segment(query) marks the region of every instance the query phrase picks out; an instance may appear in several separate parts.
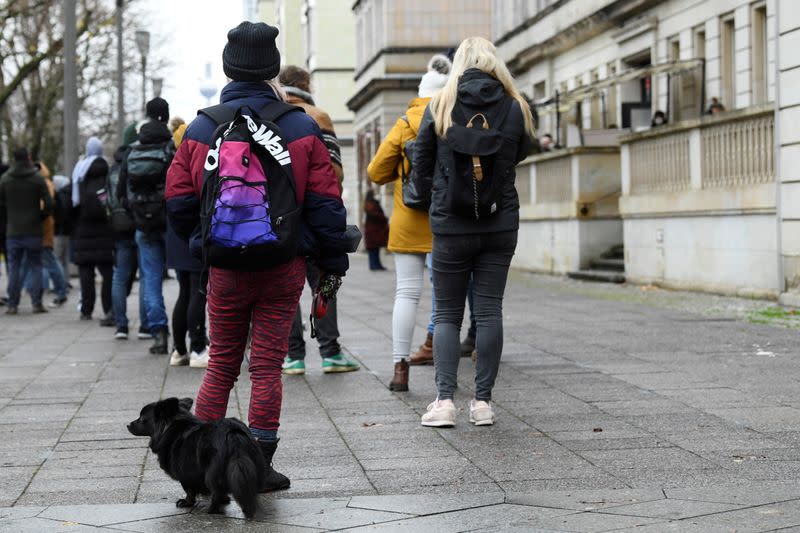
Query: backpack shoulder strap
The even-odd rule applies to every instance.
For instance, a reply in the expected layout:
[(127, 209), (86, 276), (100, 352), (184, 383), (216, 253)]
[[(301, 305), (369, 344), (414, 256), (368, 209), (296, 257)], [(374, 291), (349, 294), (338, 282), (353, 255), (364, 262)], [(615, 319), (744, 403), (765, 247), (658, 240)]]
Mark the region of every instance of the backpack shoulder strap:
[(219, 104), (217, 105), (198, 110), (198, 115), (205, 115), (218, 125), (220, 125), (229, 122), (235, 118), (235, 112), (230, 107), (224, 104)]
[(273, 101), (263, 108), (258, 114), (262, 121), (274, 122), (279, 118), (288, 113), (294, 111), (301, 111), (305, 114), (305, 110), (301, 107), (290, 104), (280, 101)]

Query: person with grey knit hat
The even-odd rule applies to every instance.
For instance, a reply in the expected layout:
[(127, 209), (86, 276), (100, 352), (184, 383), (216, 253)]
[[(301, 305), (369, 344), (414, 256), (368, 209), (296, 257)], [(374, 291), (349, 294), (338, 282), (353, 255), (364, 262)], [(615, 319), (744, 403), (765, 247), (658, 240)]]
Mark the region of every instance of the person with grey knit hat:
[(426, 211), (409, 207), (403, 201), (403, 182), (411, 172), (412, 165), (407, 148), (416, 137), (425, 110), (430, 100), (447, 82), (451, 63), (444, 55), (434, 55), (430, 61), (418, 87), (418, 97), (411, 101), (404, 115), (400, 117), (382, 142), (368, 168), (368, 176), (373, 182), (382, 185), (394, 182), (394, 206), (390, 223), (388, 248), (394, 255), (396, 266), (396, 292), (392, 320), (393, 324), (392, 355), (394, 366), (394, 375), (389, 388), (395, 391), (408, 391), (409, 364), (427, 364), (433, 361), (430, 335), (418, 352), (410, 356), (418, 304), (422, 292), (426, 254), (432, 250), (432, 237), (428, 215)]

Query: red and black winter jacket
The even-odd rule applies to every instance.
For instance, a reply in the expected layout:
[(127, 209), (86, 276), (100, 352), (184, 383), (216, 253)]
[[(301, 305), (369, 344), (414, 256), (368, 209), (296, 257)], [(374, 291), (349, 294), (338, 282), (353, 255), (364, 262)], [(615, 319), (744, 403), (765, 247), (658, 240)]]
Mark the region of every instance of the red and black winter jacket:
[[(288, 145), (293, 173), (295, 177), (298, 204), (302, 206), (304, 233), (301, 254), (312, 257), (323, 271), (343, 276), (348, 268), (346, 229), (346, 212), (341, 198), (338, 180), (318, 126), (311, 117), (299, 110), (285, 114), (275, 121)], [(212, 136), (218, 125), (204, 115), (198, 115), (188, 127), (167, 174), (166, 192), (167, 210), (170, 223), (180, 237), (188, 241), (200, 226), (200, 202), (203, 185), (204, 166)], [(220, 102), (228, 105), (235, 111), (242, 107), (257, 112), (276, 99), (272, 89), (263, 83), (234, 81), (226, 85), (221, 94)]]

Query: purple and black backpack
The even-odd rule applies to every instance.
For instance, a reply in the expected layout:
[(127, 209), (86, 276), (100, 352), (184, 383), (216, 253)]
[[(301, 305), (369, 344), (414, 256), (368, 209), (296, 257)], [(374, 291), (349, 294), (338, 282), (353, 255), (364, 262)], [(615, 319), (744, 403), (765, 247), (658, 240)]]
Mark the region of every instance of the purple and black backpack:
[(303, 109), (281, 102), (273, 102), (257, 114), (241, 110), (235, 112), (223, 104), (199, 111), (220, 125), (214, 133), (205, 166), (201, 213), (201, 228), (204, 266), (245, 271), (262, 271), (292, 260), (297, 255), (301, 236), (300, 213), (288, 147), (275, 120), (288, 112)]

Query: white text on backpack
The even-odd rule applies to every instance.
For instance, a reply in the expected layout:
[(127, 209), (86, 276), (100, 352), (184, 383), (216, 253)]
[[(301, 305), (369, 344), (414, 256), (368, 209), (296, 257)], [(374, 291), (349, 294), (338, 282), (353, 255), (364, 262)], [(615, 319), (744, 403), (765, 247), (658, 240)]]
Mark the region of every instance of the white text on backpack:
[(283, 166), (291, 164), (290, 152), (281, 145), (281, 138), (274, 132), (263, 125), (258, 126), (249, 116), (245, 116), (248, 123), (248, 128), (252, 134), (253, 140), (268, 150), (273, 157), (277, 160), (279, 164)]

